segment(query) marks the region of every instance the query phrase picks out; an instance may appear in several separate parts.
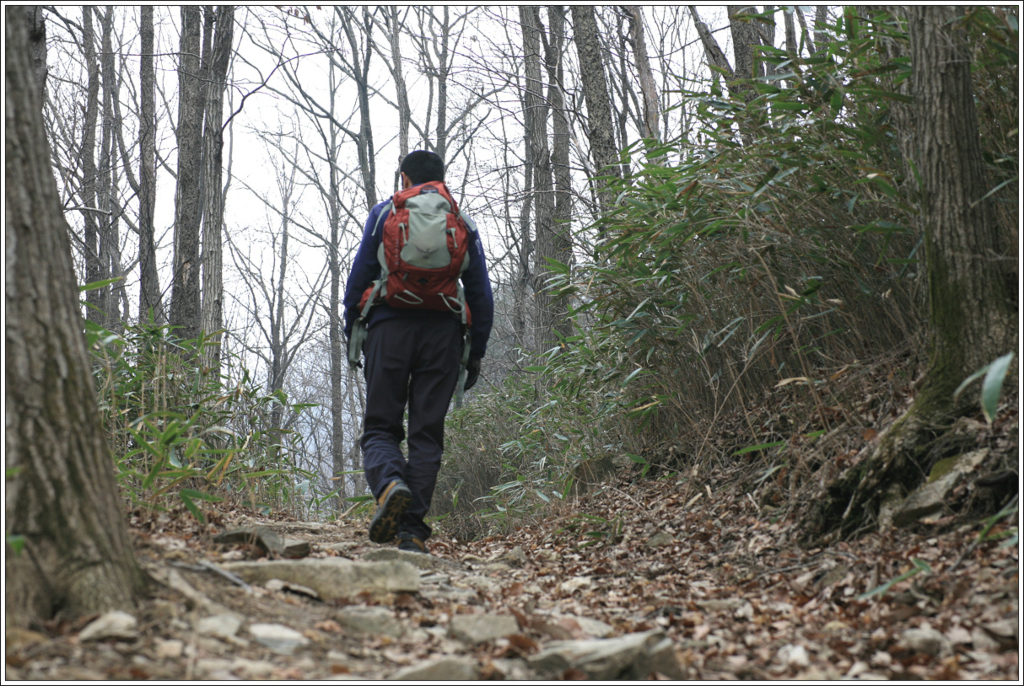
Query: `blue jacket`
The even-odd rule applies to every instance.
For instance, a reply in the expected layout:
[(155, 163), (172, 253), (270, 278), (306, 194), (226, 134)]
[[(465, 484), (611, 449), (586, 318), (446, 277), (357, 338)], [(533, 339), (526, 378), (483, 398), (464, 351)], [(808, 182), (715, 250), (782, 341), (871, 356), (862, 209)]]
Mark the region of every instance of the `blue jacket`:
[[(472, 316), (470, 360), (484, 357), (493, 322), (493, 297), (482, 242), (476, 231), (470, 231), (470, 265), (461, 277), (467, 303)], [(389, 212), (381, 218), (381, 213), (391, 198), (373, 206), (365, 225), (362, 239), (346, 284), (344, 299), (345, 335), (350, 338), (353, 324), (360, 315), (359, 304), (365, 291), (381, 274), (381, 266), (378, 260), (378, 249), (382, 240), (383, 226)], [(428, 317), (461, 319), (453, 313), (428, 310), (402, 309), (391, 308), (382, 300), (371, 309), (367, 323), (368, 330), (378, 322), (397, 317)], [(379, 220), (380, 230), (375, 231)]]

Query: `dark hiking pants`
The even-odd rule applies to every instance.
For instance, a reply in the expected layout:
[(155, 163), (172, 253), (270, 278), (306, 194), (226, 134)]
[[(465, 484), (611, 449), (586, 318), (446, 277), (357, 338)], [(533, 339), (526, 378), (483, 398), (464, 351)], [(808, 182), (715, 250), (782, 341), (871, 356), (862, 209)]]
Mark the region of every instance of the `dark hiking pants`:
[[(458, 378), (462, 348), (462, 328), (459, 322), (446, 318), (387, 318), (370, 329), (365, 345), (366, 407), (361, 445), (366, 479), (374, 497), (378, 499), (392, 481), (403, 480), (412, 492), (412, 501), (398, 528), (426, 541), (432, 530), (423, 520), (430, 506), (443, 451), (444, 421)], [(403, 417), (408, 406), (408, 460), (404, 458), (399, 446), (404, 436)]]

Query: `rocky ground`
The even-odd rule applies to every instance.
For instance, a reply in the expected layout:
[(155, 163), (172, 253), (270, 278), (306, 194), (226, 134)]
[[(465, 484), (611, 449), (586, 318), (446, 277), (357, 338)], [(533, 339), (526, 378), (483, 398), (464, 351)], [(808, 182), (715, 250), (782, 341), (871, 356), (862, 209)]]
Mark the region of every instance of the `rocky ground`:
[[(481, 541), (456, 541), (442, 534), (431, 539), (432, 557), (368, 543), (364, 520), (316, 523), (258, 518), (236, 510), (209, 511), (206, 526), (184, 513), (136, 513), (130, 518), (138, 556), (153, 581), (152, 594), (134, 614), (116, 613), (70, 622), (55, 620), (39, 631), (10, 631), (6, 637), (6, 679), (609, 679), (827, 679), (1018, 679), (1018, 547), (1000, 545), (1004, 521), (988, 532), (995, 539), (975, 545), (984, 521), (945, 531), (900, 531), (807, 551), (794, 544), (795, 531), (735, 485), (686, 489), (675, 474), (660, 478), (607, 485), (556, 516)], [(900, 578), (882, 594), (862, 595)]]

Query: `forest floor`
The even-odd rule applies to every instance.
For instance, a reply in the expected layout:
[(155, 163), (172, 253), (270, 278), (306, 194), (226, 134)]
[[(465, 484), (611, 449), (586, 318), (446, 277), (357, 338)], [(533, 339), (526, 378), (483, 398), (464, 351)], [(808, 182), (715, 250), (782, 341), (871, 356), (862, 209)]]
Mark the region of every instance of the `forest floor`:
[[(369, 543), (364, 520), (314, 524), (256, 516), (241, 510), (208, 510), (209, 523), (201, 526), (186, 513), (135, 512), (130, 519), (137, 556), (150, 575), (161, 580), (127, 623), (85, 617), (75, 622), (54, 621), (40, 630), (7, 632), (5, 679), (288, 679), (475, 678), (480, 679), (593, 678), (612, 669), (628, 678), (747, 679), (1019, 679), (1018, 550), (997, 540), (974, 545), (984, 522), (966, 523), (945, 531), (892, 531), (812, 550), (796, 545), (794, 524), (778, 522), (729, 475), (693, 494), (681, 488), (675, 474), (633, 482), (608, 483), (558, 514), (502, 536), (460, 542), (442, 534), (430, 539), (432, 557)], [(312, 543), (309, 557), (411, 562), (420, 578), (417, 592), (370, 593), (325, 600), (301, 586), (234, 582), (215, 569), (262, 555), (257, 546), (213, 544), (214, 533), (257, 523)], [(617, 638), (650, 631), (646, 646), (669, 638), (671, 649), (646, 662), (633, 651), (619, 667), (601, 663)], [(916, 568), (922, 571), (867, 599), (861, 595)], [(576, 647), (560, 661), (538, 659), (567, 644)], [(482, 624), (464, 624), (460, 615), (478, 615)]]

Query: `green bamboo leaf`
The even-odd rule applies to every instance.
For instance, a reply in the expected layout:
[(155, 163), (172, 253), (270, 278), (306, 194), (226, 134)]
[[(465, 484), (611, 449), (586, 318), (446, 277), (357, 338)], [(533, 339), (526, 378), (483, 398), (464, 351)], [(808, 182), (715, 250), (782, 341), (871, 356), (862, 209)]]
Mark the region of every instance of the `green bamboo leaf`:
[(769, 443), (745, 447), (731, 454), (735, 456), (741, 455), (747, 453), (781, 446), (786, 444), (786, 441), (778, 441)]
[(1006, 374), (1014, 356), (1014, 352), (1010, 352), (991, 363), (982, 385), (981, 400), (983, 412), (989, 424), (994, 421), (997, 410), (999, 397)]
[(179, 492), (179, 496), (186, 507), (189, 511), (196, 519), (205, 524), (205, 517), (203, 514), (191, 499), (185, 492)]

